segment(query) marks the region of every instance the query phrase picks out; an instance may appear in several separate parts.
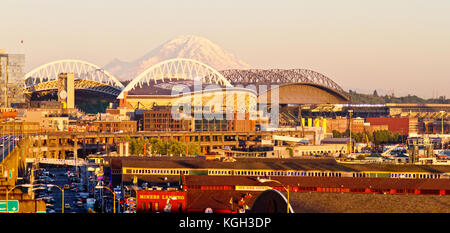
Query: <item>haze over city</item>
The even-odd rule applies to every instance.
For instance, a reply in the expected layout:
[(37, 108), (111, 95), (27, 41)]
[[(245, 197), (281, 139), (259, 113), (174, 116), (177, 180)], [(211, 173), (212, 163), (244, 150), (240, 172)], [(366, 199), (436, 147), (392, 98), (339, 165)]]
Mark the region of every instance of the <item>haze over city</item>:
[[(133, 215), (133, 226), (160, 227), (167, 232), (259, 231), (278, 232), (284, 226), (294, 229), (318, 228), (317, 224), (304, 217), (315, 218), (334, 230), (343, 224), (339, 217), (325, 218), (321, 215), (294, 215), (301, 213), (450, 213), (450, 15), (450, 2), (446, 0), (423, 1), (415, 0), (380, 1), (232, 0), (177, 0), (89, 0), (68, 1), (46, 0), (1, 0), (0, 9), (0, 216), (16, 215), (35, 229), (57, 214), (89, 214), (88, 223), (95, 214), (146, 214), (141, 222)], [(95, 222), (100, 228), (131, 225), (126, 221)], [(39, 213), (47, 219), (36, 218), (38, 225), (23, 220), (25, 213)], [(409, 220), (395, 225), (402, 228), (411, 225)], [(441, 222), (435, 214), (431, 223)], [(346, 228), (355, 228), (357, 224), (346, 224)], [(213, 215), (226, 212), (235, 215)], [(357, 223), (353, 216), (349, 223)]]
[[(410, 93), (425, 97), (450, 94), (450, 71), (447, 64), (450, 59), (450, 31), (448, 27), (450, 23), (450, 1), (385, 1), (365, 2), (349, 0), (341, 1), (203, 1), (188, 2), (180, 1), (82, 1), (65, 2), (50, 0), (37, 1), (7, 0), (2, 2), (1, 29), (0, 45), (10, 52), (26, 52), (27, 71), (47, 62), (62, 58), (81, 58), (100, 65), (106, 64), (114, 58), (131, 61), (161, 44), (181, 34), (198, 35), (209, 39), (256, 68), (309, 68), (325, 74), (347, 89), (371, 90), (375, 89), (392, 90), (398, 95)], [(21, 39), (25, 43), (20, 46)]]

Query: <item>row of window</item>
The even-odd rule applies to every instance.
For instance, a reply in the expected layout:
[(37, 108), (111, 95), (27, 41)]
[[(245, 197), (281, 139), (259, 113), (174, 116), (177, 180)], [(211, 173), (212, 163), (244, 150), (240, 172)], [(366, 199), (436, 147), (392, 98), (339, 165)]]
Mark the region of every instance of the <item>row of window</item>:
[(164, 169), (127, 169), (126, 172), (126, 174), (130, 174), (145, 175), (178, 175), (183, 174), (187, 175), (189, 174), (189, 170), (182, 170)]
[(296, 171), (259, 171), (243, 170), (234, 171), (236, 175), (248, 175), (253, 176), (251, 175), (258, 176), (320, 176), (337, 177), (341, 177), (341, 173), (339, 172), (308, 172), (304, 171), (300, 172)]
[(418, 177), (420, 179), (438, 179), (442, 178), (441, 175), (437, 174), (414, 174), (409, 173), (407, 174), (403, 174), (391, 173), (391, 178), (416, 178)]
[(231, 170), (208, 170), (208, 175), (230, 175), (232, 174)]
[[(318, 172), (296, 171), (269, 171), (247, 170), (219, 170), (211, 169), (207, 171), (207, 175), (230, 175), (253, 176), (294, 176), (335, 177), (370, 177), (370, 173), (348, 172)], [(181, 174), (190, 175), (190, 170), (169, 169), (126, 169), (126, 174), (149, 175), (179, 175)], [(443, 178), (438, 174), (425, 174), (403, 173), (391, 173), (389, 178), (408, 178), (431, 179), (436, 179)]]

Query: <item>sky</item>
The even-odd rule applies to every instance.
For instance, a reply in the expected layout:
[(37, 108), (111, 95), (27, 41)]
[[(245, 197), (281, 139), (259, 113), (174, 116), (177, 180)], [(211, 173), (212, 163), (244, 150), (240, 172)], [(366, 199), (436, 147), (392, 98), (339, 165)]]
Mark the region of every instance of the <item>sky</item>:
[(275, 1), (255, 0), (193, 0), (189, 1), (157, 0), (83, 0), (71, 1), (49, 0), (1, 0), (0, 5), (0, 47), (11, 53), (26, 53), (26, 71), (55, 60), (72, 58), (84, 60), (102, 66), (115, 58), (130, 62), (163, 43), (179, 35), (188, 34), (207, 38), (256, 68), (278, 68), (282, 69), (295, 68), (312, 69), (329, 77), (345, 89), (371, 93), (377, 88), (378, 93), (392, 92), (397, 96), (411, 94), (427, 98), (444, 95), (450, 98), (450, 0), (379, 0), (375, 1), (353, 0), (318, 0), (314, 1), (300, 0), (279, 0)]

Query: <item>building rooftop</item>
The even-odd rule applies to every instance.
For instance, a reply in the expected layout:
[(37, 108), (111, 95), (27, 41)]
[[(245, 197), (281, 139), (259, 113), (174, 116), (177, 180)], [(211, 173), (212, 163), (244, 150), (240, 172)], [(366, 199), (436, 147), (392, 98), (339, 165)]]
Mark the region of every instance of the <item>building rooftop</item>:
[[(349, 138), (326, 138), (322, 140), (321, 139), (321, 144), (347, 144), (349, 142)], [(355, 141), (356, 140), (352, 139), (352, 142), (355, 143)]]
[(237, 162), (231, 162), (209, 161), (201, 158), (181, 157), (141, 157), (134, 156), (130, 157), (107, 157), (106, 159), (113, 159), (112, 163), (118, 170), (122, 167), (149, 168), (183, 168), (200, 169), (204, 168), (221, 169), (246, 169), (289, 170), (348, 171), (384, 171), (407, 172), (422, 172), (439, 173), (450, 172), (450, 166), (444, 165), (423, 165), (401, 164), (355, 164), (337, 163), (334, 158), (328, 157), (319, 158), (317, 157), (285, 158), (281, 159), (271, 158), (235, 158)]
[[(256, 197), (262, 192), (246, 191), (224, 190), (188, 190), (186, 194), (187, 196), (187, 209), (201, 211), (209, 207), (210, 208), (217, 210), (235, 210), (239, 209), (239, 201), (243, 200), (245, 205), (247, 205), (250, 209)], [(232, 201), (233, 205), (229, 202)]]
[[(341, 188), (358, 189), (364, 189), (369, 188), (382, 190), (399, 189), (405, 189), (412, 190), (416, 189), (427, 190), (445, 190), (450, 189), (450, 179), (415, 179), (393, 178), (367, 178), (345, 177), (296, 177), (274, 176), (268, 177), (260, 177), (277, 180), (285, 185), (303, 187)], [(281, 186), (276, 183), (260, 183), (256, 177), (238, 176), (223, 176), (201, 175), (187, 175), (182, 178), (182, 184), (192, 186)], [(177, 183), (180, 181), (180, 176), (138, 176), (136, 177), (142, 182), (144, 181), (149, 183), (149, 188), (151, 185), (164, 184), (168, 182)], [(123, 177), (123, 183), (132, 183), (133, 176), (127, 175)]]
[(290, 203), (295, 213), (450, 213), (450, 196), (424, 195), (383, 195), (344, 193), (312, 193), (290, 192)]

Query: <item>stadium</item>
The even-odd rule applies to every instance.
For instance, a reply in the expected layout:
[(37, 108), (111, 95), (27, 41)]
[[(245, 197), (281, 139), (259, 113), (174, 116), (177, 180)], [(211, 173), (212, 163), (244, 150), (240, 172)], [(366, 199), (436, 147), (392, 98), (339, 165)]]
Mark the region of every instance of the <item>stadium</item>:
[[(110, 73), (91, 63), (78, 60), (60, 60), (43, 65), (33, 70), (25, 75), (25, 93), (29, 101), (53, 99), (57, 98), (58, 83), (58, 74), (63, 73), (74, 73), (75, 77), (74, 85), (75, 91), (75, 106), (95, 101), (112, 102), (118, 102), (118, 106), (131, 110), (140, 109), (151, 109), (155, 106), (173, 106), (177, 104), (189, 104), (193, 106), (202, 106), (211, 111), (239, 111), (250, 112), (256, 109), (258, 104), (269, 104), (273, 102), (281, 105), (302, 104), (347, 104), (349, 100), (342, 88), (329, 78), (317, 72), (304, 69), (292, 69), (288, 70), (276, 69), (264, 70), (260, 69), (240, 70), (228, 70), (218, 71), (203, 63), (190, 59), (178, 58), (164, 61), (150, 67), (132, 80), (125, 86)], [(278, 98), (278, 102), (274, 101), (273, 97)]]

